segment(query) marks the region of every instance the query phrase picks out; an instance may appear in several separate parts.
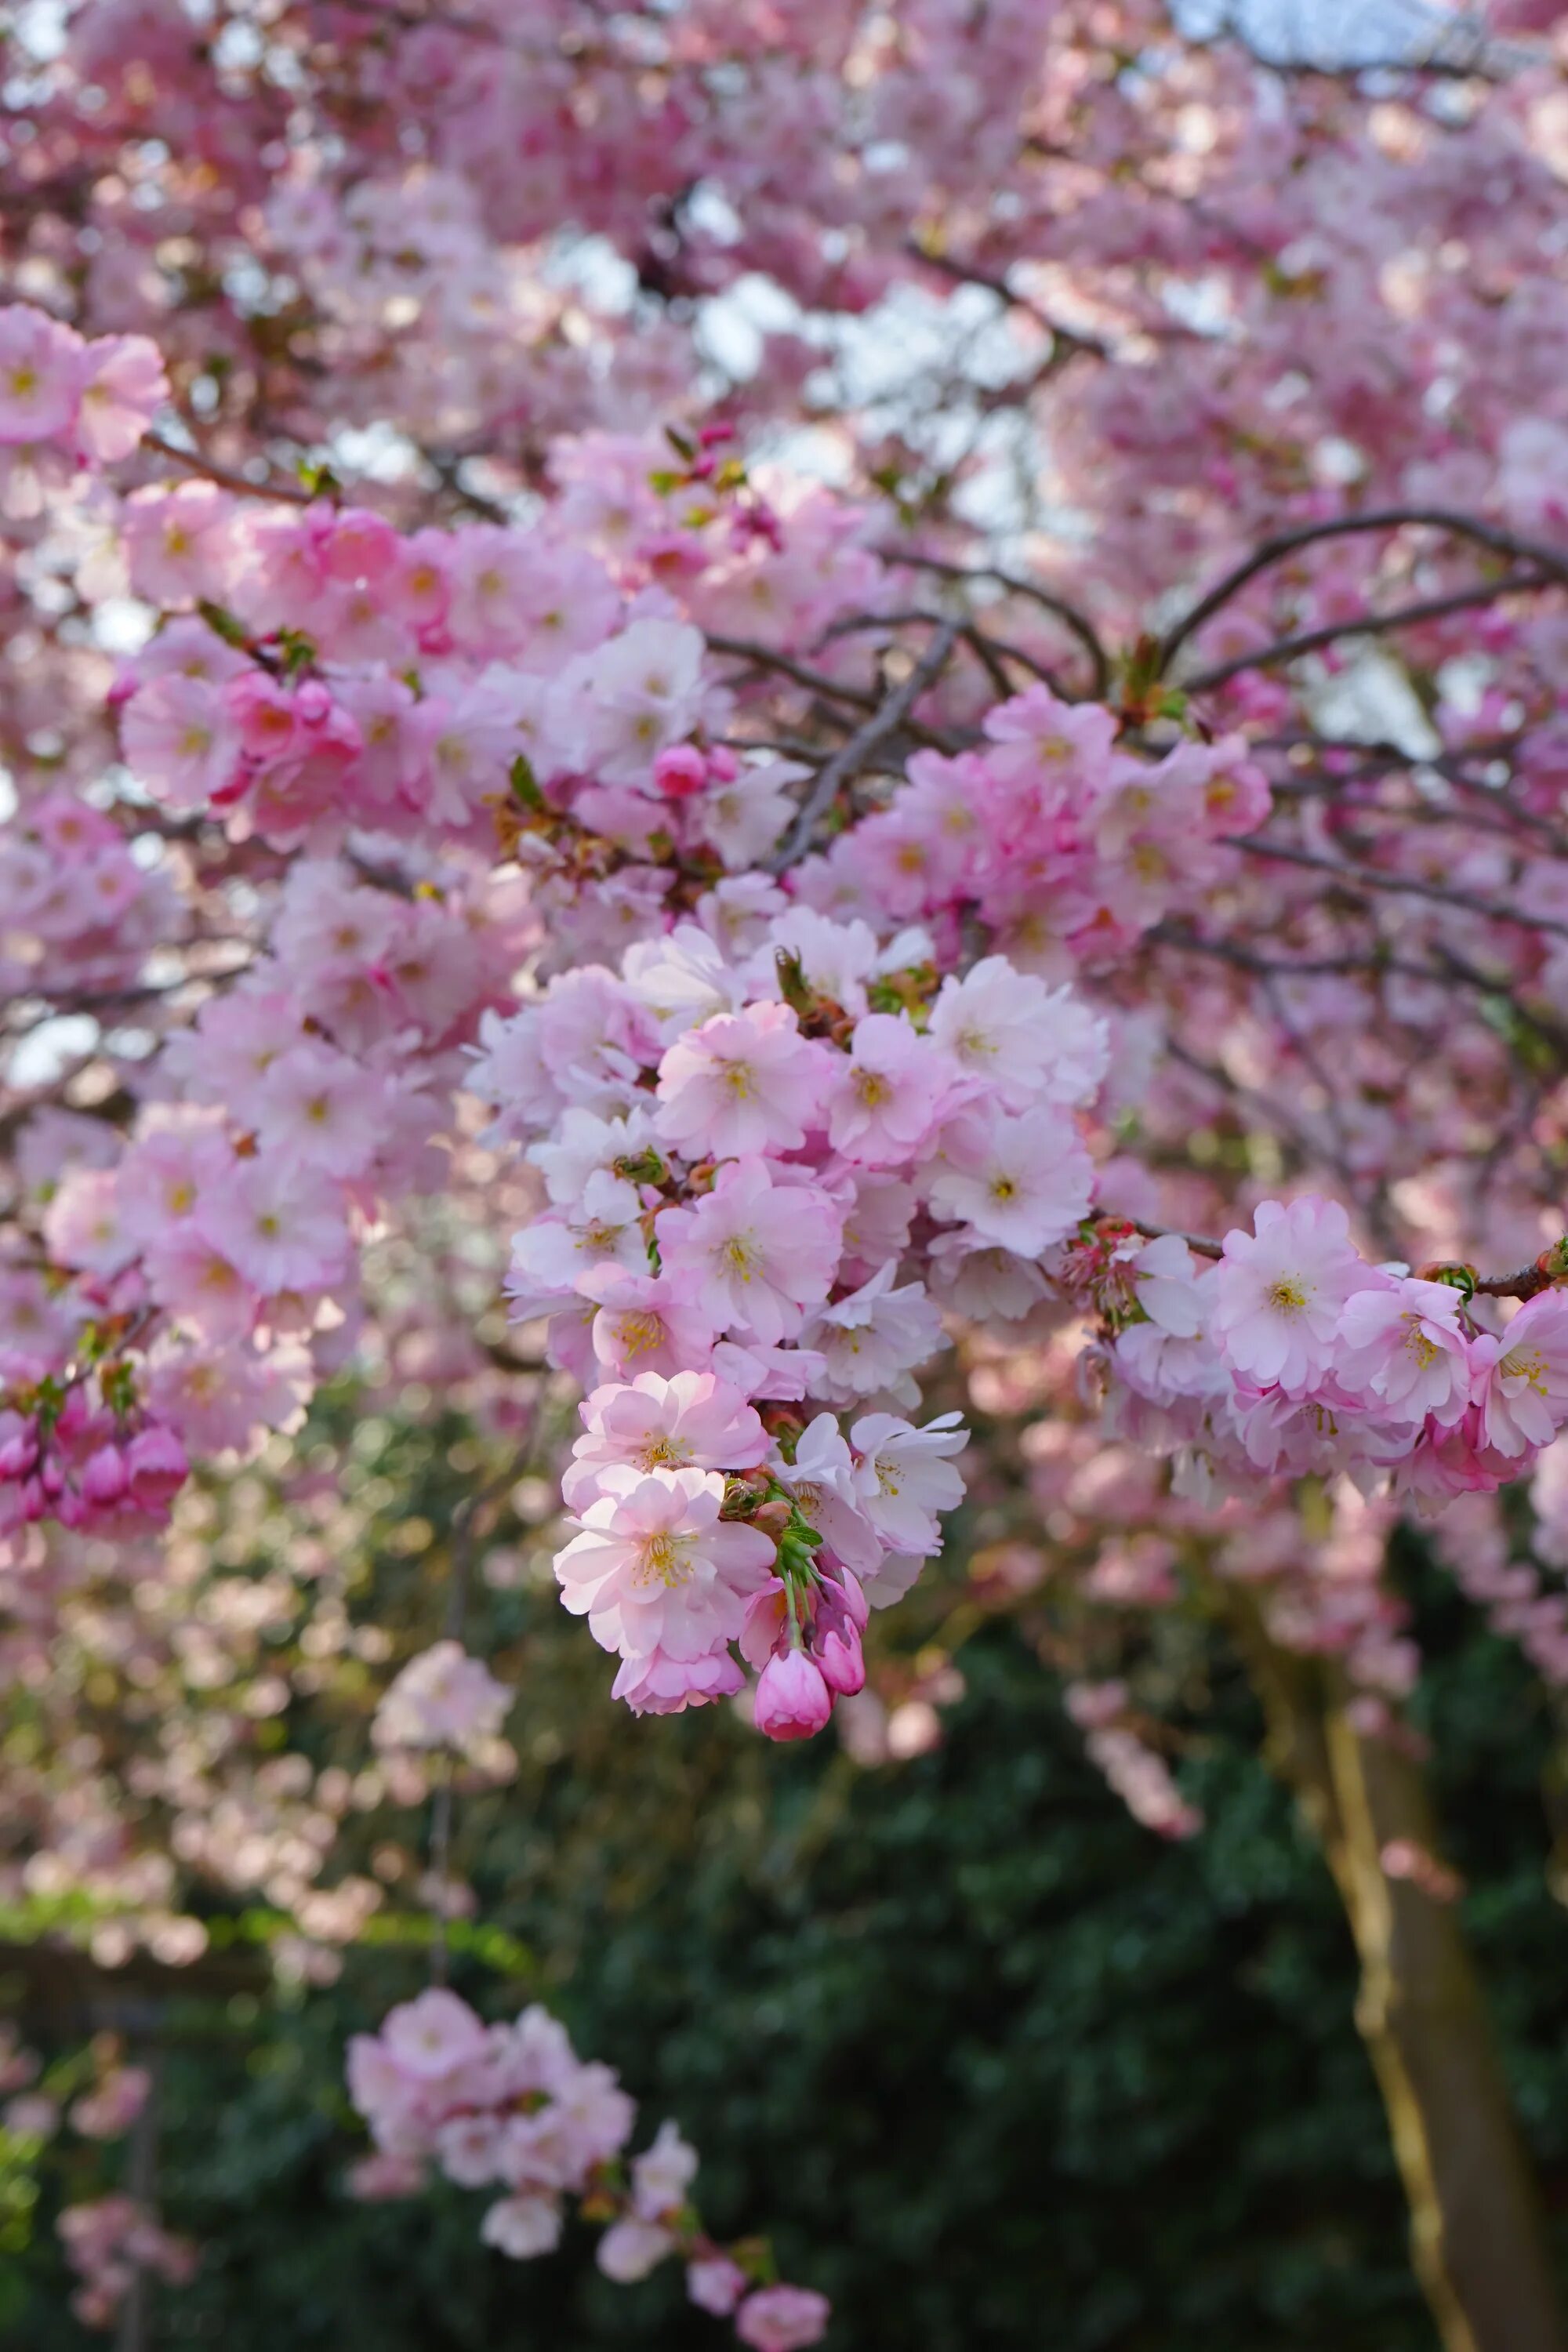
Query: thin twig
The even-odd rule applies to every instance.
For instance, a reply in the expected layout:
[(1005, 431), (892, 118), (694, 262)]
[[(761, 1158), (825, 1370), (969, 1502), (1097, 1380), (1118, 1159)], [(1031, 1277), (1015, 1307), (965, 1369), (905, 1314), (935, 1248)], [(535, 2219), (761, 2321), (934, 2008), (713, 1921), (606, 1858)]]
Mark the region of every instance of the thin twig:
[(1515, 562), (1530, 563), (1558, 581), (1568, 583), (1568, 554), (1462, 513), (1440, 508), (1414, 507), (1382, 509), (1304, 525), (1261, 542), (1244, 562), (1224, 575), (1167, 634), (1160, 646), (1159, 672), (1165, 675), (1175, 654), (1199, 628), (1259, 573), (1308, 545), (1337, 538), (1410, 527), (1426, 527), (1469, 540)]
[(237, 494), (255, 498), (273, 499), (303, 507), (313, 503), (313, 494), (299, 484), (286, 478), (258, 482), (212, 461), (197, 451), (185, 449), (159, 433), (151, 430), (143, 434), (142, 446), (152, 449), (189, 471)]
[(854, 735), (824, 764), (777, 853), (768, 863), (773, 873), (782, 872), (805, 854), (819, 820), (832, 805), (841, 786), (857, 772), (878, 747), (901, 726), (922, 694), (933, 684), (950, 658), (961, 625), (945, 621), (937, 627), (925, 654)]
[(917, 569), (960, 583), (992, 581), (1009, 592), (1033, 601), (1061, 622), (1074, 635), (1089, 656), (1093, 669), (1092, 699), (1105, 699), (1113, 673), (1110, 656), (1092, 623), (1078, 607), (1037, 583), (992, 565), (968, 565), (891, 546), (876, 551), (888, 564)]
[(1190, 695), (1212, 691), (1238, 675), (1282, 663), (1351, 638), (1373, 636), (1443, 617), (1468, 608), (1489, 604), (1508, 594), (1552, 587), (1562, 584), (1538, 572), (1510, 573), (1495, 582), (1412, 603), (1387, 613), (1324, 625), (1297, 634), (1234, 658), (1181, 682), (1183, 690)]

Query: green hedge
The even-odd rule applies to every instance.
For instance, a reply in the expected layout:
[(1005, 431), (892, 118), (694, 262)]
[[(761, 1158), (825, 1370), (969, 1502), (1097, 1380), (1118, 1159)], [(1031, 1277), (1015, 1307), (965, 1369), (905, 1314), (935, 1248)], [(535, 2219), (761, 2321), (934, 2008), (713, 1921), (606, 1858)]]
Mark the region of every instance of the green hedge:
[[(912, 1764), (859, 1770), (829, 1743), (770, 1750), (722, 1716), (635, 1725), (604, 1703), (605, 1666), (544, 1594), (482, 1596), (521, 1684), (519, 1784), (463, 1809), (458, 1842), (477, 1868), (483, 1914), (540, 1956), (527, 1984), (458, 1956), (454, 1981), (494, 2015), (539, 1994), (561, 2010), (580, 2048), (616, 2063), (652, 2126), (669, 2113), (703, 2150), (700, 2199), (716, 2232), (771, 2227), (785, 2270), (834, 2296), (840, 2352), (1432, 2352), (1434, 2338), (1405, 2261), (1403, 2209), (1371, 2073), (1352, 2029), (1352, 1958), (1326, 1872), (1258, 1761), (1253, 1702), (1222, 1654), (1206, 1662), (1212, 1705), (1181, 1778), (1211, 1825), (1187, 1846), (1166, 1846), (1133, 1824), (1083, 1760), (1052, 1683), (1013, 1627), (994, 1623), (969, 1644), (944, 1746)], [(155, 2344), (267, 2352), (559, 2352), (610, 2345), (682, 2352), (726, 2334), (684, 2305), (673, 2270), (628, 2291), (597, 2278), (586, 2232), (545, 2262), (511, 2265), (476, 2243), (482, 2197), (443, 2188), (416, 2203), (356, 2208), (340, 2184), (358, 2144), (339, 2085), (342, 2042), (423, 1980), (416, 1956), (382, 1948), (352, 1954), (341, 1985), (293, 2005), (181, 2001), (171, 2009), (160, 2188), (167, 2216), (205, 2247), (197, 2284), (159, 2299)], [(1552, 1727), (1520, 1664), (1415, 1564), (1440, 1794), (1528, 2125), (1552, 2185), (1568, 2164), (1568, 1923), (1546, 1891), (1541, 1783)], [(38, 2352), (80, 2347), (44, 2212), (28, 2252), (12, 2260), (8, 2342)], [(396, 1612), (398, 1587), (380, 1580), (376, 1604)]]

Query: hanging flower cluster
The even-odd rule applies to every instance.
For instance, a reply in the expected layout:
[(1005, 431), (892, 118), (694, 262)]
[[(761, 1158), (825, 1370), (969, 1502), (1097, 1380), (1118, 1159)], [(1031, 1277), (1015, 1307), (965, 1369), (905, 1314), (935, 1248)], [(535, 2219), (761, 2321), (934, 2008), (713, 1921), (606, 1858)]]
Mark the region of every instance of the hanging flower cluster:
[(376, 2035), (356, 2035), (348, 2048), (348, 2082), (353, 2103), (369, 2123), (379, 2154), (361, 2166), (354, 2180), (359, 2195), (383, 2197), (415, 2193), (432, 2166), (463, 2188), (500, 2189), (479, 2225), (483, 2242), (517, 2260), (547, 2253), (560, 2242), (567, 2200), (574, 2200), (584, 2219), (603, 2226), (596, 2259), (605, 2275), (622, 2283), (641, 2279), (673, 2253), (683, 2257), (689, 2299), (710, 2314), (733, 2317), (737, 2338), (756, 2352), (803, 2352), (825, 2333), (829, 2305), (818, 2293), (774, 2282), (766, 2244), (750, 2240), (731, 2253), (706, 2237), (689, 2198), (698, 2156), (668, 2121), (648, 2148), (626, 2160), (637, 2109), (610, 2067), (577, 2058), (563, 2025), (539, 2004), (528, 2008), (510, 2024), (488, 2025), (456, 1994), (437, 1986), (390, 2011)]
[(734, 1651), (759, 1672), (754, 1719), (772, 1737), (798, 1738), (826, 1722), (836, 1696), (859, 1689), (867, 1606), (900, 1596), (940, 1542), (939, 1514), (960, 1500), (963, 1433), (951, 1414), (917, 1427), (918, 1372), (944, 1345), (941, 1302), (980, 1314), (1017, 1315), (1046, 1290), (1040, 1258), (1076, 1229), (1090, 1201), (1091, 1164), (1073, 1114), (1095, 1094), (1109, 1052), (1104, 1027), (1074, 998), (993, 958), (939, 983), (925, 936), (907, 933), (882, 949), (868, 928), (800, 910), (764, 920), (750, 953), (730, 954), (693, 925), (626, 954), (620, 971), (580, 967), (510, 1020), (489, 1020), (472, 1083), (497, 1109), (495, 1136), (528, 1140), (552, 1202), (516, 1240), (509, 1285), (518, 1317), (547, 1316), (550, 1356), (590, 1391), (564, 1490), (578, 1528), (555, 1562), (566, 1604), (622, 1662), (614, 1689), (638, 1710), (662, 1712), (738, 1692), (744, 1679)]

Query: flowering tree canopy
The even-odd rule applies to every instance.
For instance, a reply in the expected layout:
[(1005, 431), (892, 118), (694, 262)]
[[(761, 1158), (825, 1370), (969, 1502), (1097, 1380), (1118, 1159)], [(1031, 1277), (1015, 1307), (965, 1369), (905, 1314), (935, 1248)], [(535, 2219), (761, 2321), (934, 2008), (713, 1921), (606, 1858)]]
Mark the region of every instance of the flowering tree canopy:
[[(359, 1933), (383, 1890), (333, 1870), (336, 1829), (381, 1786), (431, 1796), (435, 1907), (448, 1897), (454, 1796), (508, 1777), (510, 1687), (465, 1646), (464, 1582), (497, 1499), (525, 1485), (563, 1605), (615, 1663), (605, 1696), (645, 1716), (732, 1702), (767, 1739), (887, 1740), (870, 1621), (909, 1595), (968, 1493), (995, 1524), (963, 1575), (969, 1604), (1059, 1593), (1074, 1719), (1137, 1818), (1169, 1837), (1197, 1831), (1138, 1685), (1173, 1612), (1217, 1610), (1295, 1738), (1290, 1768), (1336, 1864), (1370, 1984), (1467, 1968), (1400, 1708), (1421, 1671), (1387, 1545), (1413, 1517), (1468, 1596), (1553, 1688), (1568, 1684), (1568, 311), (1561, 281), (1568, 108), (1555, 12), (1523, 1), (1352, 74), (1266, 58), (1143, 0), (874, 6), (518, 0), (86, 0), (12, 42), (0, 125), (0, 527), (5, 534), (0, 1546), (5, 1672), (38, 1717), (8, 1769), (14, 1893), (93, 1898), (100, 1958), (198, 1962), (215, 1900), (262, 1890), (306, 1975)], [(675, 2126), (628, 2163), (632, 2101), (542, 2008), (496, 2024), (437, 1982), (347, 2053), (352, 2097), (375, 2136), (363, 2193), (414, 2193), (431, 2168), (490, 2196), (478, 2234), (511, 2257), (548, 2252), (578, 2199), (613, 2278), (682, 2252), (693, 2300), (766, 2352), (817, 2342), (826, 2302), (701, 2231)], [(299, 1725), (347, 1625), (330, 1533), (256, 1609), (225, 1583), (223, 1531), (260, 1480), (301, 1528), (331, 1523), (335, 1466), (297, 1434), (318, 1391), (353, 1376), (365, 1397), (458, 1397), (478, 1434), (453, 1572), (374, 1706), (359, 1780), (317, 1769)], [(1533, 2207), (1479, 2011), (1440, 2031), (1474, 2067), (1463, 2097), (1433, 2082), (1416, 2001), (1387, 2000), (1372, 2035), (1416, 2217), (1417, 2263), (1449, 2351), (1561, 2342)], [(189, 2261), (143, 2206), (74, 2212), (83, 2315), (106, 2324), (140, 2273)], [(127, 1776), (77, 1718), (83, 1676), (105, 1657), (178, 1718), (193, 1690), (241, 1690), (178, 1742), (129, 1709)], [(241, 1654), (271, 1612), (311, 1620), (292, 1683)], [(1487, 2180), (1449, 2178), (1454, 2132), (1475, 2129)]]

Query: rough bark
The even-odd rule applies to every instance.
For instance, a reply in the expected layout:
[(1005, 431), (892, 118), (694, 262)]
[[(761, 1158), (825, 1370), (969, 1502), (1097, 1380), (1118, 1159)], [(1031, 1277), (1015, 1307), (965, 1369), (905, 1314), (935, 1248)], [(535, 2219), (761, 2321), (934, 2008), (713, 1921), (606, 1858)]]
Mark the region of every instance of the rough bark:
[(1517, 2125), (1480, 1984), (1457, 1905), (1384, 1870), (1382, 1856), (1400, 1841), (1436, 1858), (1437, 1830), (1421, 1765), (1410, 1751), (1358, 1731), (1336, 1669), (1277, 1649), (1244, 1600), (1231, 1609), (1243, 1653), (1268, 1718), (1270, 1762), (1292, 1786), (1322, 1847), (1342, 1897), (1361, 1965), (1356, 2021), (1373, 2064), (1409, 2208), (1412, 2261), (1446, 2352), (1568, 2352), (1568, 2341), (1531, 2159)]

